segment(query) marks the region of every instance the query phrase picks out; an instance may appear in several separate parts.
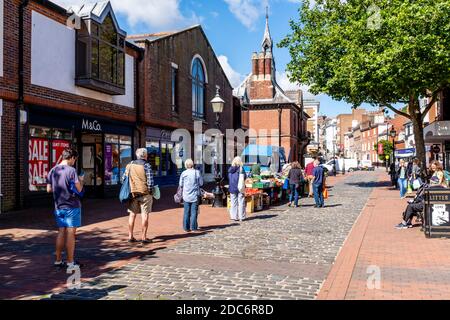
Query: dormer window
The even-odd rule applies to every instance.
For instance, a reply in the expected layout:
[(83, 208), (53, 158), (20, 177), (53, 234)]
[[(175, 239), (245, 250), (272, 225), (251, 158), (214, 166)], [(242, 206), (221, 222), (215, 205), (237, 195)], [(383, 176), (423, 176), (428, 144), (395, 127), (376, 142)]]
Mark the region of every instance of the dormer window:
[(82, 12), (81, 19), (82, 19), (81, 28), (77, 30), (76, 40), (76, 85), (108, 94), (113, 95), (125, 95), (125, 41), (126, 33), (119, 28), (111, 8), (108, 5), (100, 16), (94, 15), (93, 12)]

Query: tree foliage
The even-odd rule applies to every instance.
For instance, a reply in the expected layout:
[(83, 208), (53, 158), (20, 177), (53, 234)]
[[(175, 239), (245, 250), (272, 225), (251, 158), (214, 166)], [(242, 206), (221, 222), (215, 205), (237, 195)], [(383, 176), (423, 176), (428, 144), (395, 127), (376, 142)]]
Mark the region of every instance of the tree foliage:
[[(390, 141), (384, 140), (380, 140), (378, 143), (383, 145), (383, 154), (379, 155), (381, 154), (378, 155), (380, 161), (384, 161), (383, 162), (387, 160), (387, 157), (391, 158), (394, 150), (393, 145), (394, 144)], [(374, 150), (378, 150), (378, 145), (376, 142), (374, 145)]]
[[(342, 100), (357, 107), (364, 103), (385, 107), (412, 120), (418, 155), (425, 163), (425, 146), (423, 134), (423, 120), (443, 89), (450, 86), (450, 0), (317, 0), (313, 3), (305, 0), (299, 10), (299, 20), (290, 22), (292, 32), (278, 46), (289, 48), (291, 60), (287, 67), (291, 81), (308, 85), (313, 94), (325, 93), (337, 100)], [(429, 97), (429, 104), (424, 108), (420, 108), (419, 101), (421, 97)], [(405, 103), (409, 106), (406, 110), (396, 109), (394, 104)]]

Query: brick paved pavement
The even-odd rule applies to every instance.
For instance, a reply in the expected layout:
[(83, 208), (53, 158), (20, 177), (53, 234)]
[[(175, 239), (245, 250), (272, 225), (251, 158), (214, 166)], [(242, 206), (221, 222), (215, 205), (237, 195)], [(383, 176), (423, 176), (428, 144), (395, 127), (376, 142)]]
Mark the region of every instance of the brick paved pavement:
[[(388, 179), (384, 173), (378, 173), (379, 187), (374, 189), (367, 204), (341, 252), (318, 296), (319, 299), (358, 299), (371, 300), (378, 299), (382, 300), (415, 299), (450, 299), (450, 239), (426, 239), (419, 226), (405, 230), (397, 230), (393, 227), (401, 221), (401, 215), (406, 206), (406, 200), (399, 200), (398, 191), (392, 191), (388, 184), (383, 182)], [(368, 281), (369, 275), (374, 275), (379, 272), (380, 277), (379, 289), (375, 286), (378, 282)]]
[(355, 221), (364, 207), (373, 186), (374, 174), (358, 173), (338, 179), (331, 190), (326, 209), (314, 209), (312, 199), (305, 199), (302, 208), (297, 209), (280, 207), (252, 216), (249, 220), (241, 224), (236, 224), (181, 241), (152, 255), (144, 255), (122, 267), (102, 274), (91, 281), (84, 282), (81, 290), (64, 291), (51, 297), (55, 299), (314, 299), (318, 292)]

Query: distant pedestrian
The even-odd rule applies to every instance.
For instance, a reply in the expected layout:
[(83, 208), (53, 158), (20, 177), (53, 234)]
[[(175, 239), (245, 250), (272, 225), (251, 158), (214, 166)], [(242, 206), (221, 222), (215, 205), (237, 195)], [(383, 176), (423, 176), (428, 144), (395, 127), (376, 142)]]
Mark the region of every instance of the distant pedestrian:
[(192, 159), (186, 159), (185, 164), (186, 170), (182, 173), (180, 177), (179, 184), (183, 191), (184, 214), (183, 223), (183, 228), (185, 232), (198, 231), (198, 217), (199, 207), (201, 195), (201, 188), (203, 185), (203, 179), (200, 171), (195, 169)]
[(238, 186), (240, 175), (243, 174), (245, 179), (246, 178), (242, 160), (240, 157), (235, 157), (230, 168), (228, 171), (229, 189), (231, 204), (230, 213), (230, 217), (232, 221), (242, 221), (246, 219), (246, 211), (245, 194), (240, 191)]
[(313, 172), (315, 167), (314, 162), (318, 158), (314, 158), (314, 160), (307, 165), (305, 169), (305, 171), (306, 177), (308, 181), (309, 197), (313, 198), (313, 186), (314, 176)]
[(300, 205), (298, 204), (299, 198), (299, 193), (302, 185), (304, 181), (304, 177), (299, 162), (294, 162), (293, 161), (291, 170), (289, 172), (289, 176), (288, 176), (290, 188), (289, 204), (288, 205), (290, 208), (293, 204), (296, 208)]
[(400, 196), (402, 200), (406, 197), (408, 180), (407, 173), (408, 169), (407, 168), (407, 163), (402, 159), (401, 159), (398, 167), (396, 170), (398, 178), (398, 183), (400, 190)]
[(396, 188), (394, 189), (398, 189), (398, 183), (397, 168), (397, 164), (394, 162), (393, 161), (390, 165), (389, 174), (391, 178), (391, 184)]
[(314, 168), (313, 173), (314, 177), (313, 184), (313, 190), (316, 206), (315, 204), (315, 208), (323, 208), (324, 206), (324, 198), (323, 194), (324, 190), (325, 174), (324, 169), (320, 164), (319, 158), (314, 161)]
[(75, 149), (67, 148), (62, 152), (62, 162), (50, 170), (47, 179), (47, 193), (53, 193), (55, 208), (54, 214), (59, 231), (56, 241), (56, 260), (54, 264), (57, 267), (63, 267), (65, 264), (62, 258), (62, 252), (66, 247), (67, 268), (70, 269), (81, 265), (74, 260), (75, 246), (75, 241), (77, 228), (81, 227), (81, 203), (79, 195), (83, 190), (83, 176), (78, 176), (74, 167), (79, 155)]
[(153, 201), (153, 193), (154, 181), (153, 172), (150, 164), (148, 161), (148, 154), (146, 148), (141, 148), (136, 151), (137, 160), (129, 163), (126, 168), (125, 173), (129, 178), (131, 193), (131, 199), (128, 206), (129, 220), (129, 236), (128, 240), (131, 244), (137, 242), (133, 235), (136, 216), (141, 213), (142, 228), (141, 241), (142, 244), (148, 244), (152, 242), (147, 237), (149, 222), (149, 216), (152, 211)]

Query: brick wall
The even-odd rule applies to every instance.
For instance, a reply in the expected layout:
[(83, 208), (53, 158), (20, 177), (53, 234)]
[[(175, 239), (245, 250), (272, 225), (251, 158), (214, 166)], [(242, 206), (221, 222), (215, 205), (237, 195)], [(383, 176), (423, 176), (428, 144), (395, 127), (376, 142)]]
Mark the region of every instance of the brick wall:
[[(141, 103), (144, 107), (146, 125), (171, 128), (184, 128), (193, 131), (191, 66), (194, 56), (200, 55), (206, 66), (208, 82), (206, 86), (205, 113), (205, 121), (204, 130), (215, 127), (215, 117), (210, 102), (216, 94), (216, 86), (220, 86), (220, 95), (225, 101), (224, 111), (221, 115), (221, 130), (233, 128), (233, 103), (232, 88), (212, 49), (200, 27), (197, 27), (151, 43), (146, 44), (145, 58), (141, 63), (140, 69), (143, 73), (141, 77), (140, 86), (142, 94), (140, 98)], [(177, 93), (178, 113), (172, 113), (171, 92), (171, 63), (178, 65), (178, 89)]]
[[(28, 143), (27, 126), (21, 128), (20, 147), (20, 159), (15, 159), (16, 137), (16, 107), (18, 96), (18, 59), (19, 55), (18, 36), (19, 23), (18, 18), (19, 0), (4, 0), (4, 77), (0, 77), (0, 97), (3, 101), (2, 134), (2, 174), (3, 210), (11, 210), (15, 208), (16, 186), (16, 163), (19, 162), (20, 169), (20, 189), (24, 192), (20, 192), (20, 204), (24, 201), (23, 196), (28, 187), (26, 170), (27, 164)], [(66, 23), (67, 16), (30, 0), (24, 16), (24, 73), (25, 107), (31, 104), (85, 114), (93, 117), (98, 116), (123, 121), (136, 122), (136, 113), (135, 109), (77, 95), (38, 86), (31, 84), (31, 16), (33, 10), (63, 24)], [(139, 52), (127, 46), (127, 53), (137, 57)], [(48, 70), (49, 76), (56, 76), (52, 71)]]

